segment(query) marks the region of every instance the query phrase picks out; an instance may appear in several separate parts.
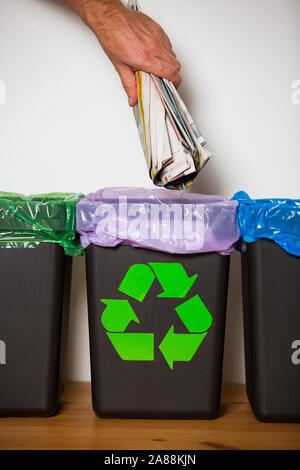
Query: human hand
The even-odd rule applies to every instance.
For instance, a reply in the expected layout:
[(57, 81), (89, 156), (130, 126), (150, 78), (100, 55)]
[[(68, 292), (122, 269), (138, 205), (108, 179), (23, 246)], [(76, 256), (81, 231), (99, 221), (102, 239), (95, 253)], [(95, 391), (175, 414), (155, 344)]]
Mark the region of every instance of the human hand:
[(113, 64), (121, 79), (124, 88), (128, 96), (129, 105), (134, 106), (137, 101), (137, 91), (136, 80), (134, 72), (140, 70), (152, 73), (160, 77), (166, 78), (173, 82), (177, 88), (181, 81), (179, 73), (181, 66), (174, 53), (169, 39), (161, 27), (154, 21), (143, 13), (132, 10), (123, 5), (120, 0), (63, 0), (63, 2), (75, 9), (89, 27), (93, 30), (103, 49)]

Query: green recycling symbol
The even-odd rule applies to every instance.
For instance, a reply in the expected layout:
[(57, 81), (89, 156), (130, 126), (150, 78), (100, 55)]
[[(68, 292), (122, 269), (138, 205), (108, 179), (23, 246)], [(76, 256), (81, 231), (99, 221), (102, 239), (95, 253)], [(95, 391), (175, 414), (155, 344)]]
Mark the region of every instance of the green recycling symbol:
[[(198, 276), (197, 274), (191, 277), (188, 276), (183, 266), (179, 263), (150, 263), (146, 264), (134, 264), (129, 268), (118, 289), (122, 293), (140, 302), (144, 300), (156, 277), (163, 290), (157, 297), (162, 298), (172, 298), (185, 299)], [(121, 359), (128, 361), (154, 361), (154, 333), (126, 333), (125, 331), (131, 321), (141, 323), (127, 299), (100, 299), (106, 306), (101, 318), (102, 323), (107, 332), (108, 337)], [(175, 310), (188, 331), (188, 334), (174, 333), (174, 324), (170, 327), (160, 344), (159, 348), (171, 370), (175, 361), (191, 361), (205, 337), (212, 323), (212, 317), (199, 295), (195, 295), (177, 306)]]

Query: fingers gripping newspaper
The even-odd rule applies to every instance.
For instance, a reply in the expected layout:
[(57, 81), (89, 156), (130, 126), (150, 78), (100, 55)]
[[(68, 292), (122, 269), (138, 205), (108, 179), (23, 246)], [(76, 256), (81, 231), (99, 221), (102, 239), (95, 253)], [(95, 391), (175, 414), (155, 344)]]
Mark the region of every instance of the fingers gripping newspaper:
[[(200, 133), (174, 85), (170, 81), (142, 71), (136, 71), (138, 101), (134, 109), (134, 114), (150, 177), (155, 185), (165, 187), (169, 189), (180, 190), (191, 186), (199, 172), (207, 162), (211, 156), (204, 139)], [(138, 0), (127, 0), (127, 7), (140, 11)]]

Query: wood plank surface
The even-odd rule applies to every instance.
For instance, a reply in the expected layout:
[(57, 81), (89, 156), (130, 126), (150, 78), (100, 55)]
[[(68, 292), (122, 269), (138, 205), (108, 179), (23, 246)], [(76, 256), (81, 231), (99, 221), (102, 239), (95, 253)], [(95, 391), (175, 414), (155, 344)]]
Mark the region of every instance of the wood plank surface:
[(49, 418), (0, 418), (0, 449), (11, 450), (19, 449), (90, 450), (136, 450), (140, 449), (149, 450), (155, 450), (246, 449), (300, 449), (300, 423), (262, 423), (256, 420), (250, 409), (246, 396), (244, 385), (224, 385), (222, 395), (222, 413), (219, 418), (212, 420), (139, 420), (100, 419), (94, 413), (91, 406), (91, 390), (90, 383), (83, 383), (76, 382), (67, 384), (60, 411), (56, 416)]

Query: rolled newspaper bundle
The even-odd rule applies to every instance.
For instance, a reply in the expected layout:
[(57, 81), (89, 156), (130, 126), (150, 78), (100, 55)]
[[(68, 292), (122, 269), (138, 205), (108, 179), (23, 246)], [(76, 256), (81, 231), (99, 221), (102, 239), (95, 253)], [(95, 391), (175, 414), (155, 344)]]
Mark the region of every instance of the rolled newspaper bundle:
[[(138, 101), (134, 109), (135, 118), (150, 177), (155, 185), (177, 190), (183, 189), (192, 185), (199, 172), (211, 157), (211, 152), (207, 149), (207, 145), (175, 87), (169, 80), (141, 71), (136, 72), (138, 96)], [(127, 7), (140, 11), (138, 0), (128, 0)]]

